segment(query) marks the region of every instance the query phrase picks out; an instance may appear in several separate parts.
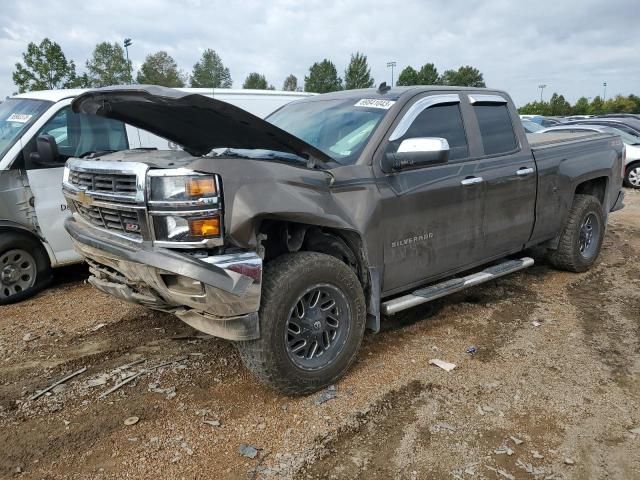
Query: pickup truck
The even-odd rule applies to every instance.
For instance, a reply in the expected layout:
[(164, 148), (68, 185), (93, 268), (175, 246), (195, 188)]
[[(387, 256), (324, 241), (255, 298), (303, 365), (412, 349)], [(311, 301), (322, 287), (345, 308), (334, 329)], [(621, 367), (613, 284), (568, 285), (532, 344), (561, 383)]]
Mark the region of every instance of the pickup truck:
[(264, 383), (286, 394), (308, 394), (334, 382), (345, 373), (356, 356), (366, 328), (378, 332), (382, 317), (532, 265), (534, 260), (520, 254), (532, 245), (546, 247), (551, 265), (574, 272), (586, 271), (598, 258), (609, 213), (623, 207), (622, 176), (624, 149), (619, 137), (605, 133), (541, 135), (530, 145), (509, 95), (497, 90), (433, 86), (391, 88), (383, 84), (377, 89), (351, 90), (315, 96), (287, 104), (263, 120), (222, 101), (159, 87), (127, 87), (92, 90), (73, 100), (73, 111), (120, 120), (182, 145), (181, 151), (120, 151), (91, 160), (69, 159), (64, 175), (63, 190), (73, 214), (64, 225), (90, 267), (92, 285), (116, 297), (175, 315), (202, 332), (234, 341), (246, 366)]

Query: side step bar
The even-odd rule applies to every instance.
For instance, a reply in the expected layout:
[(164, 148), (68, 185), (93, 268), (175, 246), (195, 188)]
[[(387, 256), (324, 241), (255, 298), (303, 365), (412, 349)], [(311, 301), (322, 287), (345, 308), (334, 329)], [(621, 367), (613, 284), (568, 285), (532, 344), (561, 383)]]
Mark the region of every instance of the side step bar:
[(516, 260), (510, 260), (487, 268), (480, 272), (469, 275), (465, 277), (452, 279), (417, 290), (411, 293), (382, 303), (382, 312), (387, 315), (392, 315), (398, 312), (451, 294), (472, 286), (480, 284), (534, 265), (534, 259), (526, 257)]

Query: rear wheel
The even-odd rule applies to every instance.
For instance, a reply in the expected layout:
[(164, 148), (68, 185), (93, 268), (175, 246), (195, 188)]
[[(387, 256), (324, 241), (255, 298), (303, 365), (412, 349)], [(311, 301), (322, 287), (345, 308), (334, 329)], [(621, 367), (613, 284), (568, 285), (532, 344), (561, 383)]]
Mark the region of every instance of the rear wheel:
[(342, 262), (328, 255), (312, 252), (300, 252), (283, 256), (266, 265), (260, 311), (260, 338), (254, 341), (238, 342), (237, 346), (245, 364), (263, 383), (286, 394), (307, 394), (327, 386), (334, 382), (344, 374), (354, 360), (364, 334), (366, 314), (364, 297), (360, 283), (354, 272)]
[(629, 188), (640, 189), (640, 163), (636, 163), (627, 167), (624, 179), (624, 185)]
[(550, 261), (556, 268), (576, 272), (583, 272), (590, 268), (595, 262), (599, 254), (605, 234), (605, 222), (601, 204), (595, 196), (578, 194), (575, 197), (565, 225), (561, 234), (559, 244), (556, 250), (549, 252), (548, 257)]
[(49, 262), (44, 251), (38, 242), (25, 235), (10, 232), (0, 234), (0, 305), (21, 301), (32, 296), (42, 289), (51, 280), (51, 271)]

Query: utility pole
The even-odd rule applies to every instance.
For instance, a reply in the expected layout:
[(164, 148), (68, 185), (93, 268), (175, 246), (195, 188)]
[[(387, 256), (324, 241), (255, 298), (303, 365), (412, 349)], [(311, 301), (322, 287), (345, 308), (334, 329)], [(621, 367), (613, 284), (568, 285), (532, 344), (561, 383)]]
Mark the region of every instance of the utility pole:
[(606, 101), (606, 92), (607, 82), (605, 82), (607, 81), (603, 82), (603, 90), (604, 88), (603, 95), (603, 101)]
[(394, 61), (389, 61), (391, 62), (387, 62), (386, 66), (391, 68), (391, 86), (394, 86), (394, 67), (396, 66), (396, 62)]
[(124, 41), (124, 45), (126, 53), (126, 58), (129, 71), (129, 84), (133, 83), (132, 82), (132, 71), (131, 64), (129, 60), (128, 49), (128, 47), (132, 45), (132, 41), (131, 38), (125, 38)]
[(540, 89), (540, 101), (542, 104), (543, 98), (543, 90), (548, 86), (545, 84), (541, 84), (537, 87)]

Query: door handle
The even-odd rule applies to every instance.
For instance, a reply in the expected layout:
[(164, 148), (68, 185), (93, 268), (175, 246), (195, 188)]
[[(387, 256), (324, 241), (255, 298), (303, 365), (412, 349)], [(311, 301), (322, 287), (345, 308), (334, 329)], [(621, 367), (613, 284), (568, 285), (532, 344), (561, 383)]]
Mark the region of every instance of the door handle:
[(461, 181), (461, 185), (466, 186), (471, 185), (478, 184), (483, 182), (483, 178), (481, 177), (468, 177), (470, 178), (466, 178)]
[(534, 169), (530, 167), (522, 167), (516, 171), (516, 174), (520, 176), (525, 176), (530, 174), (534, 172)]

